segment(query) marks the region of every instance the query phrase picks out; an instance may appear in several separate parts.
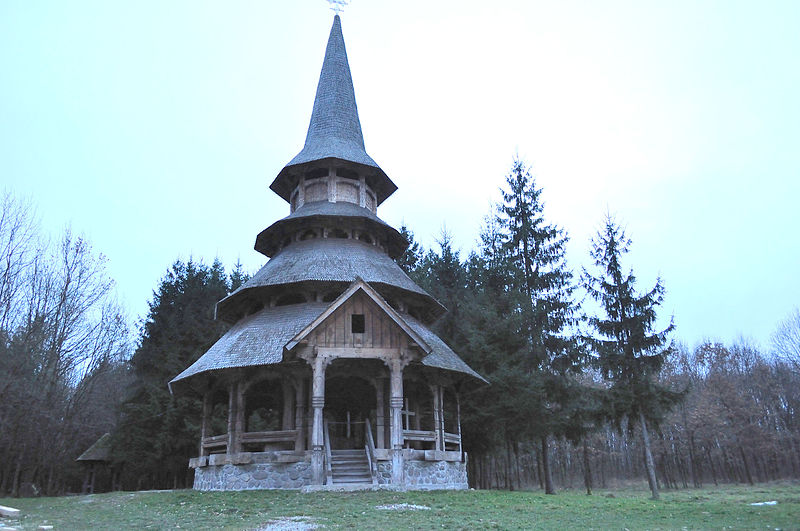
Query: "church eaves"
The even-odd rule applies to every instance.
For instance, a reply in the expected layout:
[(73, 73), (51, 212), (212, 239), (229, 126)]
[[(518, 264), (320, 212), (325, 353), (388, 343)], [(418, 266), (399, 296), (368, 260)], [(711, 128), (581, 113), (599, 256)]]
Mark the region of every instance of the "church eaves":
[(379, 204), (398, 188), (366, 152), (356, 102), (352, 78), (345, 47), (340, 18), (337, 13), (331, 28), (304, 147), (283, 169), (269, 187), (287, 201), (297, 178), (296, 173), (316, 162), (332, 159), (353, 163), (365, 169), (367, 178), (376, 193)]

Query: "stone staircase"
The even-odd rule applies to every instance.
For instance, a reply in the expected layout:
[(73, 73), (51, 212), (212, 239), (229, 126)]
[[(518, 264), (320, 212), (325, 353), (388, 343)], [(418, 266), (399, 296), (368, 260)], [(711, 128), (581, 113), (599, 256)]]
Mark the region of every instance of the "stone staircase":
[(346, 450), (331, 450), (331, 461), (332, 481), (334, 485), (361, 484), (373, 484), (373, 480), (366, 451), (365, 449), (350, 449)]

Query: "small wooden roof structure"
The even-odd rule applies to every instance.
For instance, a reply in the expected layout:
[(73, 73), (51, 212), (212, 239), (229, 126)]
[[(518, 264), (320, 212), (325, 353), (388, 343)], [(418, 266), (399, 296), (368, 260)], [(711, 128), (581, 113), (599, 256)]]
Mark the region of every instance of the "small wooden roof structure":
[(110, 454), (111, 448), (111, 437), (110, 433), (105, 433), (77, 458), (76, 461), (85, 462), (110, 462), (111, 460)]

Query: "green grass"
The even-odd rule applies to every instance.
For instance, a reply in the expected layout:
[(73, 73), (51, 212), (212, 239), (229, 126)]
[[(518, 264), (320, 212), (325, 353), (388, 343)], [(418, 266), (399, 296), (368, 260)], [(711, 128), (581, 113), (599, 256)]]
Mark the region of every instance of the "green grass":
[[(574, 491), (563, 491), (553, 497), (536, 492), (476, 491), (444, 492), (373, 492), (304, 494), (292, 491), (265, 491), (202, 493), (189, 490), (154, 492), (127, 492), (55, 498), (0, 499), (0, 503), (23, 510), (20, 520), (0, 519), (2, 523), (25, 529), (35, 529), (40, 525), (53, 525), (55, 529), (255, 529), (281, 517), (304, 516), (327, 528), (382, 529), (730, 529), (800, 529), (800, 485), (782, 484), (751, 487), (736, 486), (663, 492), (661, 501), (652, 501), (645, 490), (598, 491), (593, 497)], [(375, 506), (400, 503), (423, 505), (431, 510), (378, 510)], [(778, 501), (776, 506), (750, 506), (751, 502)]]

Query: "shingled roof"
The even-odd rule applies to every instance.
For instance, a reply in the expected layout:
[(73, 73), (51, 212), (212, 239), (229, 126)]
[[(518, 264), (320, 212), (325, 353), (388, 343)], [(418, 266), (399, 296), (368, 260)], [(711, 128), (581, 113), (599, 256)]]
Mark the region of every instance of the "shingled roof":
[[(198, 360), (171, 381), (171, 385), (208, 371), (275, 364), (282, 362), (285, 348), (292, 346), (291, 341), (331, 307), (342, 302), (338, 299), (332, 303), (307, 303), (267, 308), (240, 320)], [(423, 340), (429, 352), (421, 360), (421, 364), (428, 367), (463, 373), (485, 382), (486, 380), (472, 369), (435, 334), (423, 324), (407, 314), (395, 314), (412, 334), (416, 334)]]
[(401, 268), (386, 254), (376, 247), (356, 240), (346, 239), (326, 238), (295, 242), (283, 249), (263, 266), (256, 274), (237, 290), (217, 304), (217, 315), (225, 319), (234, 301), (246, 291), (254, 288), (292, 284), (310, 281), (326, 281), (343, 282), (348, 285), (359, 277), (378, 288), (382, 285), (394, 287), (418, 296), (417, 298), (423, 300), (433, 315), (439, 315), (445, 311), (441, 304), (411, 280)]
[(298, 333), (328, 307), (330, 303), (307, 303), (267, 308), (240, 320), (202, 356), (197, 361), (182, 372), (171, 381), (170, 385), (195, 375), (208, 371), (232, 368), (275, 364), (282, 361), (284, 346)]
[(353, 203), (343, 202), (316, 201), (304, 204), (288, 216), (274, 223), (258, 235), (255, 244), (255, 250), (269, 257), (273, 256), (278, 250), (282, 236), (307, 225), (309, 220), (316, 218), (323, 223), (344, 220), (354, 223), (362, 223), (371, 229), (376, 230), (386, 236), (388, 243), (388, 253), (391, 258), (401, 255), (409, 244), (398, 231), (386, 223), (370, 210)]
[(488, 381), (470, 367), (440, 338), (433, 332), (423, 324), (408, 314), (400, 314), (404, 320), (431, 348), (431, 352), (421, 360), (421, 363), (426, 366), (469, 374), (471, 376), (484, 382), (489, 383)]
[(353, 83), (342, 33), (340, 16), (336, 15), (331, 29), (317, 89), (309, 127), (303, 149), (283, 169), (269, 188), (288, 202), (296, 180), (295, 171), (310, 163), (332, 159), (349, 162), (361, 166), (370, 185), (375, 192), (379, 204), (398, 188), (366, 152), (355, 97)]
[(92, 462), (90, 461), (106, 462), (110, 461), (111, 441), (111, 437), (110, 433), (105, 433), (75, 460), (77, 461), (81, 461)]

